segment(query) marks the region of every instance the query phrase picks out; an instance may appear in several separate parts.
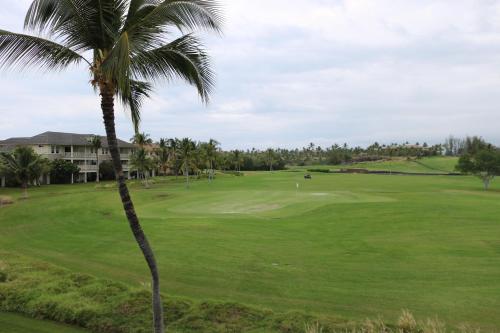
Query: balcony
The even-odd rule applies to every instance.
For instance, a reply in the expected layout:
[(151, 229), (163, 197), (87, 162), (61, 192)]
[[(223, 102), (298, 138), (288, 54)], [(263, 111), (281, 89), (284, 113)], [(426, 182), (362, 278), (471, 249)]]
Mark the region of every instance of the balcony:
[[(96, 154), (94, 153), (74, 152), (73, 153), (73, 154), (65, 152), (66, 153), (59, 154), (59, 156), (61, 156), (66, 159), (84, 159), (95, 160), (96, 158)], [(110, 154), (103, 154), (99, 153), (99, 160), (104, 160), (111, 159), (111, 158)], [(120, 159), (123, 160), (129, 160), (130, 158), (130, 154), (120, 154)], [(52, 154), (55, 155), (57, 154)]]
[[(81, 173), (86, 172), (97, 172), (97, 170), (98, 170), (96, 165), (77, 165), (77, 166), (80, 170)], [(128, 171), (130, 170), (130, 166), (128, 165), (122, 165), (123, 171)]]

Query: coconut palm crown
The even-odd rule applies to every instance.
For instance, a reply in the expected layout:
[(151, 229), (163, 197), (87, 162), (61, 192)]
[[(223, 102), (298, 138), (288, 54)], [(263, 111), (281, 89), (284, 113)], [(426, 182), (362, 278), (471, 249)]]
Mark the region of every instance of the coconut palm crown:
[(151, 93), (153, 84), (178, 77), (195, 86), (202, 100), (207, 102), (214, 83), (214, 77), (208, 56), (198, 38), (192, 32), (196, 30), (220, 32), (221, 23), (220, 8), (214, 0), (34, 0), (28, 10), (24, 25), (29, 34), (23, 34), (0, 30), (0, 68), (18, 70), (36, 67), (45, 70), (61, 70), (83, 63), (89, 72), (92, 86), (101, 95), (101, 106), (109, 148), (117, 178), (119, 192), (130, 227), (151, 271), (152, 279), (154, 332), (164, 332), (158, 272), (153, 252), (141, 227), (128, 191), (120, 159), (115, 130), (114, 103), (117, 98), (129, 110), (137, 133), (139, 125), (141, 101)]

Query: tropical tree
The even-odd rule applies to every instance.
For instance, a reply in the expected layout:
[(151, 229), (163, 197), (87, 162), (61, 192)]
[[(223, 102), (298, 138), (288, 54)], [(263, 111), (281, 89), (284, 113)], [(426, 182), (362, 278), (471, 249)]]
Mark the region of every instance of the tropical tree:
[(500, 152), (493, 148), (486, 148), (478, 151), (474, 154), (466, 154), (460, 157), (459, 162), (455, 168), (463, 173), (475, 175), (482, 180), (485, 190), (488, 190), (491, 181), (498, 175), (500, 175)]
[(0, 161), (2, 172), (11, 175), (20, 183), (23, 190), (23, 197), (28, 199), (28, 186), (31, 181), (37, 183), (39, 178), (43, 172), (47, 170), (48, 163), (30, 147), (19, 146), (11, 153), (0, 153)]
[(159, 168), (162, 170), (164, 176), (167, 174), (167, 170), (169, 166), (169, 155), (167, 143), (167, 140), (162, 138), (159, 142), (159, 147), (157, 151), (158, 163)]
[(172, 138), (167, 140), (167, 146), (169, 157), (169, 161), (170, 165), (174, 171), (177, 180), (179, 167), (178, 164), (178, 151), (180, 144), (180, 140), (176, 138)]
[(232, 157), (233, 163), (235, 167), (235, 171), (239, 173), (241, 172), (241, 166), (243, 162), (243, 156), (242, 152), (238, 150), (234, 150), (232, 153)]
[(60, 159), (55, 159), (50, 162), (50, 171), (51, 183), (58, 184), (63, 184), (71, 182), (71, 179), (78, 175), (80, 170), (78, 166), (68, 160)]
[(99, 151), (102, 147), (102, 142), (100, 136), (94, 135), (87, 139), (92, 149), (95, 153), (97, 166), (96, 179), (97, 184), (99, 181), (100, 172), (99, 167)]
[(215, 172), (214, 170), (217, 159), (218, 152), (220, 143), (216, 140), (215, 139), (211, 139), (203, 146), (204, 150), (204, 156), (206, 160), (209, 172), (208, 177), (210, 183), (213, 180)]
[(49, 160), (45, 158), (40, 158), (38, 163), (34, 164), (31, 170), (31, 178), (30, 182), (36, 186), (40, 186), (40, 179), (45, 175), (49, 173), (50, 173), (51, 167)]
[(269, 167), (269, 171), (273, 171), (273, 164), (275, 160), (275, 152), (272, 148), (268, 148), (266, 152), (266, 160), (267, 164)]
[(143, 133), (136, 133), (130, 140), (132, 143), (137, 145), (142, 148), (142, 147), (153, 144), (153, 140), (151, 139), (149, 134)]
[(190, 170), (195, 168), (196, 145), (190, 138), (185, 138), (180, 141), (178, 153), (179, 153), (179, 157), (181, 164), (180, 166), (183, 171), (186, 178), (186, 188), (189, 188), (189, 174)]
[[(153, 326), (155, 332), (163, 332), (163, 313), (160, 294), (158, 269), (152, 249), (141, 227), (126, 184), (116, 137), (114, 103), (117, 98), (130, 110), (136, 133), (139, 126), (141, 101), (150, 94), (154, 82), (180, 77), (196, 87), (203, 101), (207, 101), (213, 86), (213, 76), (208, 57), (199, 40), (191, 32), (199, 28), (214, 31), (220, 31), (220, 11), (214, 0), (87, 0), (83, 1), (65, 0), (34, 0), (28, 10), (25, 21), (25, 28), (35, 34), (29, 35), (0, 30), (0, 65), (14, 69), (36, 67), (46, 70), (61, 70), (84, 62), (92, 78), (91, 85), (101, 96), (101, 106), (110, 152), (116, 173), (119, 193), (133, 234), (151, 271), (153, 300)], [(178, 29), (183, 35), (170, 41), (166, 38), (175, 35), (173, 29)]]
[(131, 153), (130, 162), (132, 167), (137, 170), (139, 178), (144, 179), (144, 184), (146, 188), (149, 188), (148, 178), (148, 174), (154, 166), (154, 161), (149, 157), (148, 153), (145, 148), (138, 148), (132, 155)]

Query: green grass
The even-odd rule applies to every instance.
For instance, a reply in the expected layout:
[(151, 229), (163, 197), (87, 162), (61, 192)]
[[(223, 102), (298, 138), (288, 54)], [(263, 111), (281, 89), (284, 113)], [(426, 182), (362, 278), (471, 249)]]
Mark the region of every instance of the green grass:
[[(352, 175), (348, 174), (314, 174), (312, 181), (304, 181), (302, 172), (277, 172), (273, 173), (246, 173), (244, 177), (223, 176), (211, 184), (204, 180), (193, 183), (189, 190), (173, 179), (155, 184), (149, 191), (132, 183), (132, 194), (141, 220), (155, 250), (162, 275), (162, 290), (170, 295), (190, 298), (196, 301), (207, 300), (233, 301), (278, 311), (298, 310), (316, 315), (336, 315), (355, 320), (378, 317), (396, 318), (402, 308), (408, 308), (420, 318), (438, 316), (453, 325), (464, 322), (490, 329), (499, 329), (500, 277), (500, 223), (498, 217), (500, 206), (500, 186), (495, 182), (490, 192), (483, 192), (481, 183), (473, 177)], [(73, 270), (138, 286), (149, 283), (146, 267), (128, 229), (114, 186), (95, 188), (94, 184), (69, 186), (50, 186), (31, 190), (31, 198), (0, 209), (0, 249), (42, 259)], [(0, 195), (20, 196), (20, 190), (0, 190)]]
[(29, 318), (19, 315), (8, 313), (4, 313), (0, 312), (0, 333), (84, 333), (88, 331), (46, 321), (38, 320)]
[(306, 166), (298, 168), (294, 167), (291, 169), (298, 169), (302, 170), (307, 169), (327, 169), (336, 170), (344, 168), (360, 168), (370, 170), (400, 172), (423, 173), (449, 173), (456, 172), (455, 167), (457, 163), (457, 157), (430, 157), (428, 158), (406, 160), (406, 158), (395, 158), (388, 160), (373, 162), (363, 162), (346, 165), (324, 166), (325, 165)]

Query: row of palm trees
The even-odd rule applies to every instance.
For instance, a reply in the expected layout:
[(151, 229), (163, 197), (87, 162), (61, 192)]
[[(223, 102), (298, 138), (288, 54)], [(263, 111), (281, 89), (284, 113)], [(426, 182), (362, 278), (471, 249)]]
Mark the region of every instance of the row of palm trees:
[(174, 174), (177, 178), (179, 173), (184, 174), (186, 181), (186, 187), (189, 187), (189, 179), (190, 175), (195, 174), (200, 176), (204, 171), (210, 183), (214, 179), (216, 163), (220, 150), (218, 141), (211, 139), (207, 142), (196, 142), (189, 138), (177, 139), (179, 138), (162, 138), (158, 143), (154, 143), (148, 134), (142, 133), (138, 133), (130, 140), (139, 147), (132, 155), (130, 162), (133, 169), (137, 170), (139, 178), (143, 179), (146, 187), (149, 187), (148, 180), (148, 175), (159, 171), (162, 175)]
[(155, 143), (147, 133), (137, 133), (130, 141), (138, 146), (131, 158), (131, 168), (137, 170), (139, 176), (144, 182), (145, 186), (149, 187), (148, 175), (156, 173), (167, 175), (171, 174), (177, 177), (180, 173), (185, 177), (186, 187), (189, 187), (190, 175), (206, 176), (209, 182), (214, 181), (216, 169), (223, 171), (231, 170), (239, 174), (243, 170), (265, 170), (284, 169), (285, 163), (278, 150), (273, 149), (245, 151), (240, 150), (224, 151), (220, 148), (220, 143), (214, 139), (204, 142), (196, 142), (189, 138), (163, 138)]

